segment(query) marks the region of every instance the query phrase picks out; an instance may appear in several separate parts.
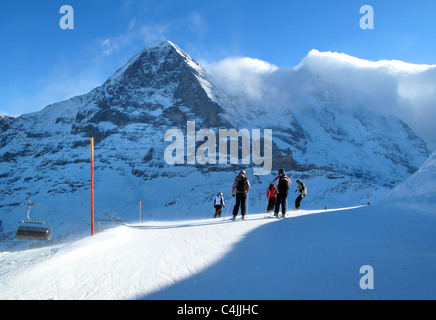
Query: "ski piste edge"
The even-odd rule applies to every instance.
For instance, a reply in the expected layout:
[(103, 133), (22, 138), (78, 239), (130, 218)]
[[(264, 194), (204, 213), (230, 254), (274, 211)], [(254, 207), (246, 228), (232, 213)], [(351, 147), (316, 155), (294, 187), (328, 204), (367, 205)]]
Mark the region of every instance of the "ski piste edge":
[[(249, 220), (250, 221), (262, 219), (277, 219), (275, 220), (289, 219), (314, 214), (318, 214), (351, 210), (360, 208), (367, 207), (367, 205), (357, 205), (359, 206), (330, 209), (309, 209), (291, 210), (287, 212), (283, 219), (281, 212), (277, 218), (273, 213), (262, 213), (246, 215), (245, 219), (241, 219), (241, 215), (237, 215), (236, 220), (231, 216), (216, 218), (210, 217), (209, 219), (199, 218), (193, 220), (193, 222), (189, 223), (189, 221), (172, 221), (163, 222), (165, 225), (174, 222), (175, 224), (179, 223), (182, 225), (186, 225), (187, 222), (189, 226), (193, 223), (197, 223), (201, 225), (203, 223), (209, 223), (213, 222), (217, 224), (222, 223), (228, 223), (232, 222)], [(162, 221), (155, 220), (153, 221), (149, 221), (124, 223), (122, 225), (132, 228), (145, 229), (156, 229), (168, 227), (169, 226), (161, 226)]]

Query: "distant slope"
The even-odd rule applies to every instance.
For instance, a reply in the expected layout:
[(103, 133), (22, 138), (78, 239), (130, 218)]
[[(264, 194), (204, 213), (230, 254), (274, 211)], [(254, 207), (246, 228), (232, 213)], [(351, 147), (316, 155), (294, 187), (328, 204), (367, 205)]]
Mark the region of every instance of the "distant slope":
[(394, 203), (398, 206), (414, 209), (414, 210), (431, 214), (436, 215), (436, 150), (416, 172), (393, 190), (389, 195), (387, 201)]

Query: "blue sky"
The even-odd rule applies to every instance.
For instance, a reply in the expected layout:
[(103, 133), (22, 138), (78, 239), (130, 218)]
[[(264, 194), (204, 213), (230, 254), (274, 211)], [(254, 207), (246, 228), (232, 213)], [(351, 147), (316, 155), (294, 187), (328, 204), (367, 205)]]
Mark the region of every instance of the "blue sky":
[[(435, 64), (436, 40), (436, 0), (307, 0), (303, 1), (279, 0), (258, 1), (254, 0), (43, 0), (1, 0), (0, 8), (0, 113), (16, 114), (37, 111), (49, 104), (87, 92), (101, 84), (130, 58), (149, 44), (170, 39), (199, 62), (204, 61), (210, 63), (234, 56), (257, 58), (281, 67), (295, 67), (311, 49), (341, 52), (368, 60), (394, 59), (419, 64)], [(362, 5), (371, 5), (374, 10), (375, 29), (363, 31), (358, 24), (362, 15), (359, 10)], [(58, 11), (65, 4), (74, 8), (74, 30), (62, 30), (58, 24), (62, 16)]]

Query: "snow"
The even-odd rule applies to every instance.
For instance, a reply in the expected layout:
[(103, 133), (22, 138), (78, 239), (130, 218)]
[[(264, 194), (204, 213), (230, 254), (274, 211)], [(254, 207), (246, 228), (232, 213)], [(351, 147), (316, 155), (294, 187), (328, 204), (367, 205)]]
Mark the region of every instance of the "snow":
[(436, 150), (416, 172), (393, 190), (389, 193), (389, 201), (396, 203), (397, 206), (406, 206), (410, 208), (417, 208), (423, 211), (427, 214), (436, 215), (436, 206), (435, 202), (436, 196)]
[(241, 224), (221, 220), (204, 219), (166, 222), (150, 222), (126, 225), (74, 242), (56, 246), (17, 252), (2, 253), (0, 257), (1, 261), (1, 299), (126, 299), (140, 297), (173, 284), (210, 266), (227, 253), (232, 245), (257, 226), (274, 221), (265, 219), (253, 219)]
[[(22, 251), (0, 252), (0, 299), (265, 299), (394, 299), (413, 298), (434, 299), (436, 295), (436, 251), (434, 230), (436, 217), (403, 211), (394, 213), (384, 206), (370, 206), (336, 209), (289, 211), (287, 219), (267, 217), (261, 213), (249, 215), (247, 221), (210, 218), (130, 223), (70, 242)], [(364, 290), (359, 287), (360, 269), (364, 265), (370, 265), (374, 268), (375, 288)]]

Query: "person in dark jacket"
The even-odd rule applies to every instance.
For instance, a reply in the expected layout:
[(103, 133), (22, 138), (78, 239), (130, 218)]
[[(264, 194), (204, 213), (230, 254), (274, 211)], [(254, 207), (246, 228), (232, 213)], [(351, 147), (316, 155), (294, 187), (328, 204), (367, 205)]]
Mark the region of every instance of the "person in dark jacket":
[(267, 213), (273, 212), (275, 206), (277, 194), (277, 189), (272, 182), (271, 184), (270, 182), (270, 186), (268, 187), (266, 195), (267, 195), (268, 200), (267, 209)]
[(240, 206), (241, 212), (242, 219), (245, 219), (246, 211), (246, 205), (247, 195), (250, 190), (250, 184), (245, 172), (246, 171), (240, 171), (234, 182), (232, 186), (232, 197), (236, 196), (236, 203), (233, 209), (233, 219), (235, 219), (238, 213)]
[(283, 169), (280, 169), (278, 173), (279, 173), (279, 176), (275, 178), (273, 182), (277, 187), (277, 196), (274, 213), (274, 216), (278, 217), (279, 210), (281, 204), (282, 208), (282, 216), (284, 219), (286, 215), (287, 205), (287, 198), (290, 186), (292, 183), (290, 179), (285, 173)]

